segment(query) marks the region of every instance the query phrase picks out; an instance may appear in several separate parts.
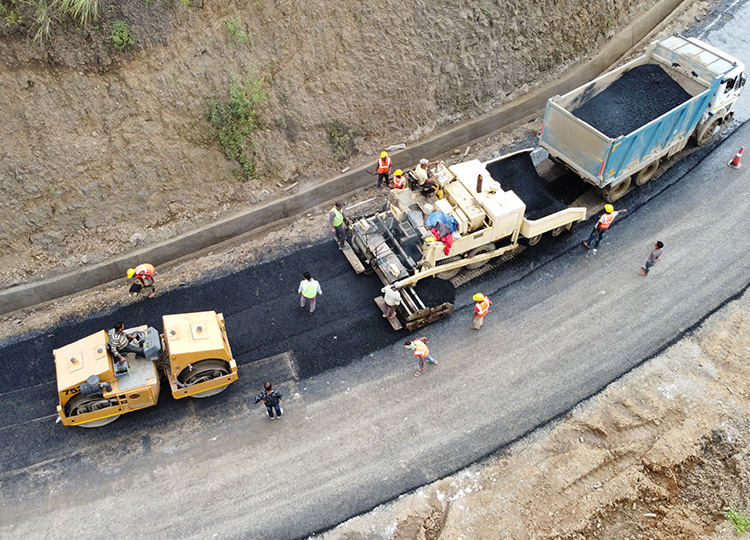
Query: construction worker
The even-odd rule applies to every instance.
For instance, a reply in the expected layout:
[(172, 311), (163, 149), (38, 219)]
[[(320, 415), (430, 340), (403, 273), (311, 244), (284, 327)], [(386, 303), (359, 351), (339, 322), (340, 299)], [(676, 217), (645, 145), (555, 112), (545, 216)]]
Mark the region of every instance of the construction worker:
[(309, 272), (303, 272), (303, 279), (300, 283), (298, 289), (298, 293), (300, 296), (300, 310), (305, 309), (306, 300), (309, 300), (309, 313), (311, 316), (314, 312), (316, 307), (316, 300), (317, 296), (322, 295), (322, 291), (319, 282), (313, 279)]
[(389, 184), (389, 177), (391, 165), (391, 159), (386, 151), (382, 151), (378, 160), (376, 172), (378, 176), (378, 180), (377, 187), (380, 189), (383, 182), (387, 187)]
[(605, 212), (600, 218), (592, 231), (588, 240), (583, 242), (584, 247), (591, 249), (595, 252), (599, 244), (605, 233), (612, 224), (616, 216), (620, 213), (628, 212), (625, 208), (616, 212), (611, 204), (605, 204)]
[(429, 355), (429, 349), (426, 344), (428, 337), (422, 337), (412, 341), (406, 341), (404, 344), (405, 348), (412, 351), (418, 360), (418, 369), (414, 375), (416, 377), (421, 376), (424, 371), (425, 361), (436, 366), (437, 362)]
[(393, 185), (393, 190), (401, 190), (406, 189), (407, 185), (406, 177), (404, 175), (402, 169), (398, 169), (394, 172)]
[(343, 203), (340, 201), (336, 201), (334, 206), (329, 213), (329, 223), (333, 234), (340, 250), (344, 250), (346, 241), (347, 230), (343, 220), (345, 220), (352, 224), (352, 221), (343, 214)]
[(473, 329), (478, 330), (482, 327), (484, 316), (487, 314), (492, 303), (490, 299), (481, 293), (477, 293), (473, 296), (473, 300), (476, 301), (473, 318), (472, 327)]
[(415, 168), (414, 173), (417, 179), (419, 187), (423, 189), (435, 189), (435, 180), (437, 179), (437, 175), (430, 175), (428, 168), (439, 163), (439, 161), (433, 161), (431, 162), (424, 158), (419, 160), (419, 165)]
[(136, 333), (128, 334), (124, 332), (125, 326), (125, 322), (119, 321), (108, 332), (109, 345), (114, 359), (121, 362), (126, 360), (122, 353), (127, 353), (132, 352), (139, 356), (145, 356), (143, 344), (136, 344), (139, 336)]
[(152, 298), (156, 295), (156, 291), (154, 277), (156, 272), (153, 265), (147, 263), (143, 263), (133, 268), (128, 269), (127, 276), (129, 279), (136, 277), (140, 282), (140, 289), (136, 291), (131, 286), (131, 292), (140, 292), (144, 288), (152, 287), (152, 291), (147, 298)]
[(383, 315), (384, 318), (391, 319), (396, 316), (397, 307), (401, 302), (401, 296), (399, 292), (399, 287), (395, 284), (388, 284), (380, 290), (384, 295), (384, 302), (386, 306), (386, 311)]

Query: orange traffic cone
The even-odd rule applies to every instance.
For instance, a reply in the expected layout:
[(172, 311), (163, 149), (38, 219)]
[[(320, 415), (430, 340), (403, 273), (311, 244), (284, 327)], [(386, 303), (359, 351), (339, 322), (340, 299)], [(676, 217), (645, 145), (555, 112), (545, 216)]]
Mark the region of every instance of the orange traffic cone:
[(734, 158), (734, 159), (727, 165), (735, 169), (739, 169), (741, 167), (741, 163), (740, 162), (744, 148), (742, 146)]

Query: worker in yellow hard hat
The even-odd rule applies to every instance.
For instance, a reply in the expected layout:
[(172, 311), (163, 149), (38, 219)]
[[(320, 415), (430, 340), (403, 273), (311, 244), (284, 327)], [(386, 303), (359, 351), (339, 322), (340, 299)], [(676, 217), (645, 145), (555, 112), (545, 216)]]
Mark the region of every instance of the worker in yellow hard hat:
[(140, 283), (133, 284), (129, 292), (138, 294), (142, 289), (151, 287), (152, 291), (147, 298), (152, 298), (156, 295), (156, 291), (154, 277), (156, 273), (153, 265), (146, 263), (138, 265), (138, 266), (134, 268), (127, 269), (127, 276), (129, 279), (134, 277), (138, 279)]
[(402, 190), (407, 188), (407, 184), (406, 177), (401, 169), (397, 169), (394, 173), (393, 184), (393, 190)]
[(589, 240), (583, 242), (584, 247), (591, 249), (595, 252), (599, 244), (605, 233), (611, 225), (615, 218), (620, 213), (627, 212), (626, 208), (616, 212), (611, 204), (605, 204), (605, 212), (597, 222), (588, 239)]
[(391, 159), (388, 155), (386, 151), (382, 151), (378, 160), (377, 165), (376, 172), (378, 176), (378, 181), (377, 186), (380, 190), (383, 184), (387, 187), (389, 184), (389, 177), (391, 165)]
[(473, 316), (472, 327), (473, 329), (478, 330), (482, 327), (484, 316), (487, 314), (492, 303), (490, 299), (481, 293), (477, 293), (473, 296), (473, 300), (476, 302)]

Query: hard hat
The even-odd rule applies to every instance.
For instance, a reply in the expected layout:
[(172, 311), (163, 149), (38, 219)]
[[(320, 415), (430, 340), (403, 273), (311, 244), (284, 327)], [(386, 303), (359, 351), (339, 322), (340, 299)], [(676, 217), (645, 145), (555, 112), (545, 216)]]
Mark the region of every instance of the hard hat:
[(397, 169), (394, 173), (395, 176), (401, 176), (403, 175), (403, 171), (401, 169)]
[(481, 293), (477, 293), (473, 296), (473, 300), (477, 301), (481, 301), (484, 299), (484, 295)]
[(135, 269), (131, 268), (127, 270), (127, 276), (128, 278), (132, 278), (133, 277), (135, 273)]
[(614, 211), (614, 207), (610, 204), (606, 204), (604, 208), (607, 213), (610, 213)]
[(382, 151), (380, 155), (380, 157), (381, 159), (387, 157), (388, 155), (386, 151)]

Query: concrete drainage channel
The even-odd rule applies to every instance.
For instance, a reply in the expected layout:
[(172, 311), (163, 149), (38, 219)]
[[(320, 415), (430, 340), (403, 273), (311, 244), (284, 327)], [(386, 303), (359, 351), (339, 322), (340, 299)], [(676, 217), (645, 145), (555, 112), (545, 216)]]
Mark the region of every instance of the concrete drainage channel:
[[(304, 190), (297, 194), (274, 201), (170, 240), (91, 267), (85, 268), (47, 280), (9, 288), (0, 292), (0, 315), (55, 300), (121, 278), (134, 262), (148, 261), (159, 266), (254, 230), (278, 220), (297, 215), (316, 206), (354, 192), (372, 183), (372, 177), (361, 168)], [(421, 157), (442, 155), (458, 147), (466, 146), (534, 113), (542, 112), (548, 98), (557, 94), (563, 94), (597, 76), (618, 60), (650, 32), (681, 4), (683, 0), (661, 0), (641, 18), (631, 23), (602, 49), (597, 56), (574, 70), (553, 86), (540, 90), (519, 102), (501, 107), (489, 115), (464, 124), (421, 143), (393, 154), (395, 162), (414, 165)]]

